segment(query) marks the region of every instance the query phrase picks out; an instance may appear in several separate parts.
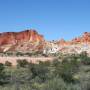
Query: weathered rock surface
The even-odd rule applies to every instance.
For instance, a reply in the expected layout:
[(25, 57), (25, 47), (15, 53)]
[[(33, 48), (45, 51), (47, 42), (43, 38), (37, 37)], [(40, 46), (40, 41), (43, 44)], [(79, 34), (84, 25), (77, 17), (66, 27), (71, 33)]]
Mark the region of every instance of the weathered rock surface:
[(80, 37), (78, 37), (72, 40), (73, 43), (90, 43), (90, 33), (86, 32)]
[(43, 36), (38, 34), (35, 30), (25, 30), (27, 31), (17, 32), (9, 32), (1, 33), (0, 36), (0, 45), (10, 44), (14, 44), (24, 42), (30, 41), (33, 42), (38, 42), (36, 41), (40, 42), (44, 40)]
[(62, 39), (58, 41), (46, 41), (42, 35), (38, 34), (39, 33), (35, 31), (37, 30), (24, 30), (26, 31), (18, 32), (10, 32), (0, 33), (0, 50), (1, 52), (12, 51), (24, 51), (22, 52), (29, 51), (41, 51), (48, 52), (46, 51), (53, 53), (58, 51), (62, 52), (66, 52), (66, 53), (70, 52), (70, 53), (74, 52), (78, 52), (79, 53), (83, 51), (86, 51), (87, 49), (87, 52), (90, 52), (90, 33), (86, 32), (81, 36), (79, 37), (77, 37), (70, 41), (66, 41), (63, 39)]
[[(86, 32), (82, 35), (83, 36), (77, 37), (69, 41), (66, 41), (63, 39), (56, 41), (52, 42), (51, 45), (50, 47), (50, 45), (46, 48), (49, 48), (47, 50), (49, 51), (43, 51), (45, 52), (52, 53), (58, 51), (62, 53), (66, 53), (64, 54), (71, 53), (80, 53), (84, 51), (85, 51), (90, 54), (90, 33)], [(56, 46), (57, 43), (57, 48)], [(52, 45), (53, 43), (53, 47)]]
[(37, 45), (38, 47), (39, 43), (45, 42), (44, 41), (44, 40), (43, 36), (39, 34), (34, 30), (24, 30), (26, 31), (18, 32), (10, 32), (0, 33), (0, 50), (2, 51), (15, 50), (20, 51), (18, 50), (22, 51), (31, 49), (35, 49)]

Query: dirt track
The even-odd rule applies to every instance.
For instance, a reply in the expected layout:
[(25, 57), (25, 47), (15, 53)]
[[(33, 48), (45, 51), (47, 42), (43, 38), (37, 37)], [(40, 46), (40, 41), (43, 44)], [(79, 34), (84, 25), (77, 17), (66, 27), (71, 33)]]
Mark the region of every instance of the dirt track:
[(3, 64), (7, 61), (11, 62), (14, 67), (17, 63), (17, 60), (23, 60), (24, 59), (28, 61), (28, 62), (37, 63), (39, 62), (37, 61), (51, 61), (55, 58), (49, 57), (34, 57), (36, 58), (32, 57), (0, 57), (0, 63), (4, 63)]

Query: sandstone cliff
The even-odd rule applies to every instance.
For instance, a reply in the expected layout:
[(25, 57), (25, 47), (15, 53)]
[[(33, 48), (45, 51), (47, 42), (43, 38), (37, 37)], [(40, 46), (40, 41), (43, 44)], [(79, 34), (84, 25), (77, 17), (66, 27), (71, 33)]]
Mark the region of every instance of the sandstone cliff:
[(80, 37), (75, 38), (71, 41), (74, 43), (90, 43), (90, 33), (86, 32), (84, 32), (84, 34)]
[(31, 52), (29, 51), (42, 51), (48, 48), (49, 51), (52, 52), (52, 50), (61, 51), (61, 52), (65, 51), (66, 52), (70, 52), (74, 51), (76, 52), (78, 51), (79, 53), (80, 49), (82, 52), (82, 50), (86, 50), (86, 47), (88, 51), (89, 47), (87, 46), (90, 46), (90, 33), (86, 32), (81, 36), (79, 37), (77, 37), (69, 41), (64, 41), (66, 40), (62, 39), (58, 41), (50, 41), (50, 42), (45, 40), (43, 36), (39, 34), (38, 33), (36, 30), (24, 30), (26, 31), (16, 32), (10, 32), (0, 33), (0, 50), (1, 52), (12, 51), (23, 51), (23, 52), (27, 51)]
[(15, 50), (19, 50), (17, 51), (22, 50), (20, 51), (25, 50), (33, 49), (34, 48), (35, 50), (36, 46), (40, 45), (38, 44), (44, 42), (44, 40), (43, 36), (37, 33), (36, 30), (24, 30), (26, 31), (18, 32), (10, 32), (0, 33), (0, 50), (2, 51)]

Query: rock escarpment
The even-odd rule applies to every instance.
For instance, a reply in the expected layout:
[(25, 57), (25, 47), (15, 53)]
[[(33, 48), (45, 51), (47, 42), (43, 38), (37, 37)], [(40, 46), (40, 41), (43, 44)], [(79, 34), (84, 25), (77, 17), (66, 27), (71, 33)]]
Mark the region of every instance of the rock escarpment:
[(44, 37), (42, 35), (38, 34), (39, 33), (35, 31), (37, 30), (24, 30), (26, 31), (18, 32), (10, 32), (0, 33), (0, 51), (5, 51), (12, 50), (16, 51), (15, 50), (19, 51), (23, 51), (31, 49), (35, 49), (37, 45), (37, 47), (38, 47), (40, 43), (44, 42)]
[(86, 32), (81, 36), (79, 37), (77, 37), (69, 41), (66, 41), (63, 39), (56, 41), (46, 41), (42, 35), (38, 34), (39, 33), (35, 30), (24, 30), (26, 31), (16, 32), (10, 32), (0, 33), (0, 52), (13, 51), (20, 51), (24, 52), (27, 51), (25, 52), (39, 51), (53, 53), (55, 53), (59, 51), (59, 52), (70, 53), (74, 53), (72, 52), (77, 53), (77, 52), (79, 53), (83, 51), (88, 51), (86, 52), (90, 53), (90, 33)]

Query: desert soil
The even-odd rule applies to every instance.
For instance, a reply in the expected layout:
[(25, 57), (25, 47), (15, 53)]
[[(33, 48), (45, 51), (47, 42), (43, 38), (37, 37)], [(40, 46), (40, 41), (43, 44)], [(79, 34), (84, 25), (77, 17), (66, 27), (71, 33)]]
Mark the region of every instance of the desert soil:
[(21, 60), (25, 59), (26, 60), (29, 62), (34, 63), (38, 63), (40, 61), (51, 61), (55, 58), (51, 57), (20, 57), (22, 56), (18, 57), (14, 56), (16, 57), (1, 57), (0, 55), (0, 63), (4, 63), (3, 64), (7, 61), (11, 62), (13, 66), (17, 65), (17, 60)]

